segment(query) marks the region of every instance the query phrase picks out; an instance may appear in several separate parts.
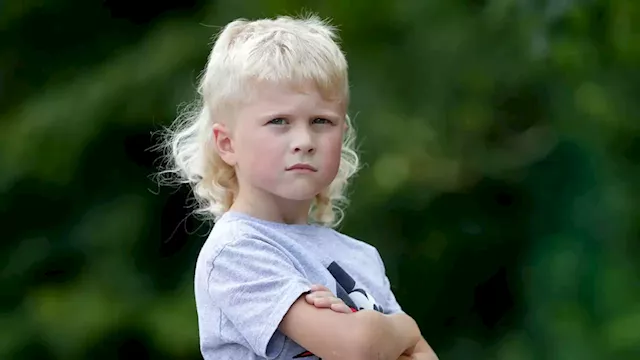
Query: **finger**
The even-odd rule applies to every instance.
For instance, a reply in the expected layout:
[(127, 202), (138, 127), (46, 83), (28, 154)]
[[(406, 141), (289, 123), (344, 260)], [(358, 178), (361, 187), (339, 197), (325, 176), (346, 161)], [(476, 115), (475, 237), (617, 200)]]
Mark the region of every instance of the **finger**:
[(331, 292), (323, 291), (317, 291), (319, 292), (314, 292), (307, 295), (307, 297), (311, 299), (326, 298), (335, 297)]
[(313, 304), (316, 308), (321, 309), (329, 309), (331, 307), (331, 303), (325, 302), (317, 302)]
[(312, 305), (314, 305), (314, 296), (313, 298), (312, 294), (308, 294), (304, 296), (306, 297), (305, 298), (306, 302)]
[(329, 307), (333, 304), (344, 304), (344, 303), (341, 299), (333, 297), (325, 297), (321, 298), (318, 298), (314, 299), (314, 304), (315, 306), (324, 307)]
[(327, 298), (315, 298), (317, 299), (313, 299), (313, 305), (319, 308), (328, 308), (331, 306), (332, 302)]
[(305, 299), (310, 303), (313, 303), (314, 299), (319, 298), (317, 297), (322, 297), (321, 294), (313, 292), (305, 295)]
[(329, 307), (330, 305), (333, 301), (327, 300), (321, 300), (324, 299), (328, 299), (333, 298), (333, 294), (324, 292), (320, 292), (318, 293), (307, 294), (305, 297), (306, 302), (317, 307)]
[(311, 290), (312, 292), (323, 291), (331, 292), (330, 289), (329, 289), (323, 285), (319, 284), (315, 284), (311, 286)]
[(346, 304), (342, 303), (333, 303), (335, 304), (331, 304), (330, 309), (336, 312), (350, 314), (348, 313), (352, 313), (352, 311)]

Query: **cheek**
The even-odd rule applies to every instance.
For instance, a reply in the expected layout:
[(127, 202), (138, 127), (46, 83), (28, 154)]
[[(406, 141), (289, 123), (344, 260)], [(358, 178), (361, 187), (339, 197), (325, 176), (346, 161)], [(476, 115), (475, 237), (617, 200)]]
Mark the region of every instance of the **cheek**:
[(324, 146), (326, 150), (324, 159), (325, 165), (331, 168), (338, 168), (340, 162), (342, 146), (342, 137), (340, 133), (338, 133), (326, 138)]
[(278, 141), (272, 136), (267, 136), (258, 132), (254, 132), (253, 134), (242, 139), (243, 143), (242, 151), (240, 157), (241, 166), (245, 167), (245, 172), (250, 173), (258, 177), (269, 177), (269, 173), (273, 173), (282, 163), (282, 150)]

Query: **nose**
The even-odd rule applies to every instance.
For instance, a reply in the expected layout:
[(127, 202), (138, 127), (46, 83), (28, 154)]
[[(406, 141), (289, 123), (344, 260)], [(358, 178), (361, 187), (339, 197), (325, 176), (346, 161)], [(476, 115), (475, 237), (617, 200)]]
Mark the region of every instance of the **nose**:
[(297, 146), (294, 148), (294, 152), (298, 153), (302, 152), (303, 153), (308, 153), (310, 154), (315, 152), (315, 147), (309, 144), (304, 144), (306, 145), (301, 145)]
[(293, 144), (293, 152), (296, 153), (313, 154), (316, 150), (314, 142), (313, 136), (308, 130), (304, 129), (297, 132)]

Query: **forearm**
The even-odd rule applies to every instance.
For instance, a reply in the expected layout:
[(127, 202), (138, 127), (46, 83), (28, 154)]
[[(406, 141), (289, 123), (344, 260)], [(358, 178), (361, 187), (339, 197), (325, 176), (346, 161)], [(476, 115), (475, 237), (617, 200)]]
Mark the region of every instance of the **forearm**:
[(431, 347), (422, 336), (415, 347), (411, 358), (417, 360), (438, 360), (437, 356)]
[(366, 324), (365, 333), (365, 343), (361, 346), (364, 346), (367, 359), (395, 360), (408, 350), (413, 348), (421, 338), (420, 332), (416, 323), (412, 318), (405, 314), (384, 315), (374, 311), (363, 311), (353, 314), (362, 316), (366, 319), (362, 322)]

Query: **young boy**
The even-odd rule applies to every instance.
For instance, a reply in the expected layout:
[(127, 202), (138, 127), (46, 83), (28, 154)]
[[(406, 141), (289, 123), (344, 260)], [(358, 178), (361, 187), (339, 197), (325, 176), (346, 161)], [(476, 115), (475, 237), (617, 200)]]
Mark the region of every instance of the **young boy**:
[(255, 21), (239, 20), (227, 24), (216, 40), (200, 82), (198, 109), (178, 121), (167, 142), (172, 166), (166, 173), (176, 175), (179, 182), (190, 183), (201, 206), (199, 211), (213, 216), (215, 224), (198, 258), (195, 273), (195, 293), (199, 324), (201, 350), (205, 359), (412, 359), (436, 359), (435, 355), (421, 335), (415, 321), (402, 311), (391, 290), (381, 257), (376, 248), (331, 229), (340, 222), (348, 179), (358, 171), (359, 160), (354, 148), (355, 134), (347, 113), (349, 98), (347, 62), (335, 39), (334, 29), (315, 17), (300, 19), (282, 17)]

